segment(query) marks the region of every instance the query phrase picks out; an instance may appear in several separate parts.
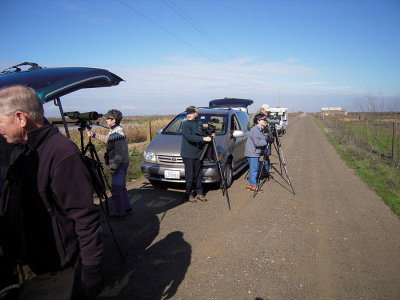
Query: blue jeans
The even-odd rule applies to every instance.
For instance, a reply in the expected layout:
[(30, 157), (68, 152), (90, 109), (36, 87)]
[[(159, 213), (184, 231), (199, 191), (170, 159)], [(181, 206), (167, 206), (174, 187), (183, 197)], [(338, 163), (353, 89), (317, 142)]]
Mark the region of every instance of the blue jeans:
[(129, 200), (128, 193), (126, 187), (126, 176), (129, 163), (121, 163), (117, 168), (112, 176), (112, 196), (114, 204), (115, 210), (115, 215), (122, 216), (126, 214), (126, 210), (132, 208), (132, 206)]
[[(248, 184), (252, 185), (253, 186), (257, 186), (257, 182), (259, 169), (259, 157), (247, 157), (248, 163), (249, 163), (249, 167)], [(269, 156), (267, 157), (265, 161), (264, 166), (265, 171), (269, 174), (270, 168), (270, 163)]]

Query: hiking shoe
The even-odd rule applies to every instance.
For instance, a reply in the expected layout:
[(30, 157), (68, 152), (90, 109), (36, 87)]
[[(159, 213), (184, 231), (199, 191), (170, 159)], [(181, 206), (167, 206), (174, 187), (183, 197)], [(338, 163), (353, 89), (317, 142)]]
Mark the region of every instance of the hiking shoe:
[(207, 200), (207, 199), (204, 195), (200, 194), (199, 193), (196, 197), (196, 199), (201, 200), (199, 201), (206, 202)]

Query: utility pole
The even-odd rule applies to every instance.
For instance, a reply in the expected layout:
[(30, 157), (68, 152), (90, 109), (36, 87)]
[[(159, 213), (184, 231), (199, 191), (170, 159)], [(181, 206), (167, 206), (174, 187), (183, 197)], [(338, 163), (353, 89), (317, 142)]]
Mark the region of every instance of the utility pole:
[(278, 107), (282, 107), (280, 105), (281, 100), (280, 97), (280, 89), (278, 89)]

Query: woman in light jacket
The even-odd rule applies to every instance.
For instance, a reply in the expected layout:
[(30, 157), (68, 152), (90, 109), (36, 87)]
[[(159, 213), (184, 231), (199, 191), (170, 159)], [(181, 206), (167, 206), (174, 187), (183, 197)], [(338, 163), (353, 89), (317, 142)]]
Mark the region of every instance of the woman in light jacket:
[[(259, 157), (263, 155), (266, 150), (269, 157), (270, 152), (270, 141), (267, 135), (265, 135), (265, 130), (268, 123), (267, 115), (261, 114), (257, 114), (254, 118), (254, 125), (251, 129), (245, 145), (245, 153), (244, 153), (247, 158), (249, 165), (249, 170), (248, 181), (246, 185), (246, 190), (255, 192), (254, 191), (258, 189), (257, 184), (258, 173), (259, 167)], [(267, 176), (269, 176), (270, 162), (267, 158), (265, 164), (265, 169), (267, 173)]]

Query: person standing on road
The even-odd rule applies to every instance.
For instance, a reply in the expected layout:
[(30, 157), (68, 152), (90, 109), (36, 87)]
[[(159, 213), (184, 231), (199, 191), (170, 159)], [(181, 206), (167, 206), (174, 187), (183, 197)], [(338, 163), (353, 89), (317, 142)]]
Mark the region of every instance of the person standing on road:
[(111, 129), (107, 135), (96, 134), (89, 130), (87, 135), (108, 144), (107, 145), (107, 150), (105, 156), (105, 162), (110, 168), (110, 172), (112, 176), (112, 184), (111, 188), (112, 192), (112, 198), (114, 202), (115, 214), (110, 216), (112, 219), (121, 220), (125, 218), (126, 214), (132, 212), (132, 206), (130, 202), (126, 186), (126, 176), (130, 160), (127, 141), (125, 133), (120, 124), (123, 117), (121, 111), (114, 109), (110, 109), (105, 116), (107, 124)]
[[(267, 123), (267, 117), (263, 114), (257, 114), (254, 118), (255, 125), (251, 128), (250, 133), (247, 139), (245, 147), (245, 152), (244, 154), (247, 158), (249, 165), (249, 170), (248, 181), (246, 185), (246, 190), (251, 191), (260, 191), (258, 185), (257, 181), (259, 169), (259, 157), (264, 154), (269, 157), (270, 151), (270, 147), (267, 146), (272, 142), (270, 137), (264, 133)], [(269, 177), (270, 165), (269, 159), (266, 159), (265, 165), (265, 170), (267, 173)], [(264, 151), (269, 151), (269, 153), (264, 153)]]
[(10, 144), (16, 144), (11, 156), (2, 197), (0, 201), (0, 243), (4, 256), (17, 268), (20, 278), (19, 299), (71, 299), (75, 270), (79, 257), (82, 264), (83, 283), (89, 294), (97, 294), (103, 285), (103, 281), (100, 264), (103, 252), (100, 236), (99, 207), (93, 203), (93, 187), (89, 173), (85, 165), (83, 156), (76, 145), (59, 132), (58, 128), (48, 123), (43, 114), (43, 106), (35, 91), (28, 87), (20, 85), (0, 88), (0, 133)]
[[(202, 184), (202, 175), (201, 171), (202, 167), (202, 162), (200, 158), (204, 144), (203, 142), (210, 142), (212, 137), (203, 137), (199, 135), (199, 129), (202, 125), (202, 123), (196, 119), (198, 115), (198, 109), (194, 106), (190, 106), (186, 108), (187, 120), (182, 125), (182, 141), (180, 154), (184, 162), (185, 170), (186, 191), (189, 197), (189, 201), (194, 201), (197, 199), (201, 201), (208, 201), (204, 195), (204, 192)], [(196, 192), (196, 198), (194, 192)]]

